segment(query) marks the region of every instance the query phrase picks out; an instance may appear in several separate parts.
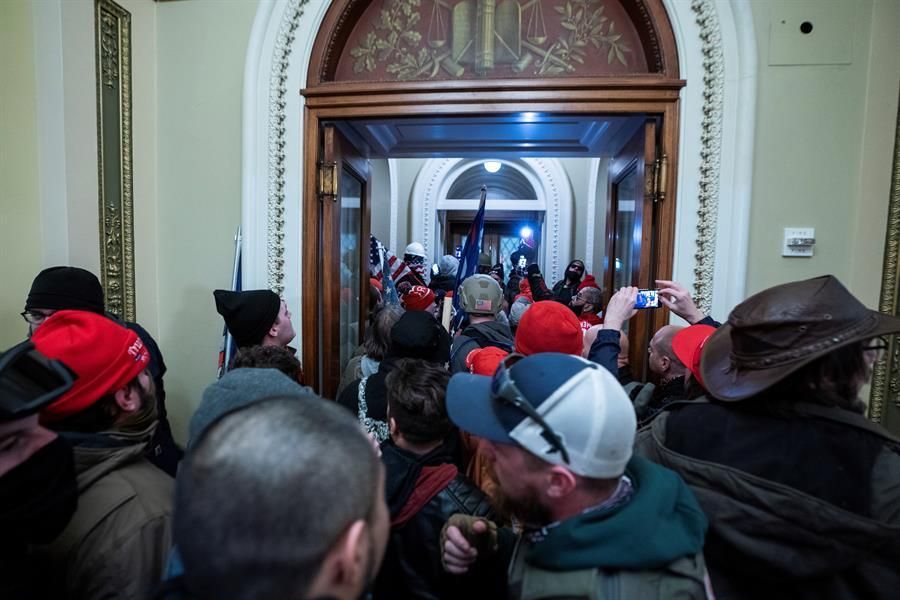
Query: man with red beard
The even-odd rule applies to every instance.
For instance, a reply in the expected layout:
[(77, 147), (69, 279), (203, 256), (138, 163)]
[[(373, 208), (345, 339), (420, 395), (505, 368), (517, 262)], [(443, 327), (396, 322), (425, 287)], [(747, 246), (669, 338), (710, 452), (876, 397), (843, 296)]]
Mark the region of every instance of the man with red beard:
[(509, 531), (499, 531), (484, 519), (454, 514), (443, 531), (442, 544), (445, 570), (458, 574), (467, 573), (476, 561), (509, 555), (506, 581), (509, 598), (609, 597), (602, 591), (614, 587), (618, 598), (666, 597), (707, 598), (708, 588), (702, 549), (707, 523), (692, 493), (675, 473), (632, 455), (636, 420), (630, 400), (613, 375), (599, 365), (571, 355), (544, 353), (525, 357), (510, 355), (498, 368), (492, 378), (466, 374), (453, 375), (448, 388), (447, 406), (450, 419), (465, 431), (482, 438), (482, 449), (493, 460), (498, 503), (517, 519), (523, 531), (513, 543)]
[(78, 509), (58, 538), (36, 550), (54, 597), (79, 599), (107, 597), (148, 598), (161, 577), (170, 543), (170, 523), (174, 480), (151, 464), (143, 457), (158, 422), (153, 381), (148, 371), (149, 353), (137, 334), (103, 316), (85, 311), (59, 310), (49, 317), (30, 338), (36, 349), (50, 359), (58, 360), (78, 376), (72, 388), (40, 412), (40, 420), (73, 446), (78, 489)]

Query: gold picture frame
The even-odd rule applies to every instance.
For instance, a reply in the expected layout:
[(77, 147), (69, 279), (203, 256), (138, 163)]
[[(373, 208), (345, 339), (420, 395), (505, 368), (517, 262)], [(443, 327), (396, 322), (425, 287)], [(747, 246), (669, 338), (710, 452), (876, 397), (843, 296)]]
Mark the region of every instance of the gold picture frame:
[(95, 10), (98, 152), (100, 249), (100, 271), (107, 311), (129, 321), (135, 321), (135, 301), (132, 150), (131, 16), (129, 12), (111, 0), (95, 0)]
[[(884, 256), (882, 284), (879, 308), (881, 312), (892, 315), (900, 315), (900, 295), (897, 288), (900, 283), (900, 106), (898, 109), (893, 156), (887, 228)], [(895, 433), (900, 433), (900, 335), (887, 336), (888, 347), (884, 355), (874, 366), (869, 406), (869, 418)]]

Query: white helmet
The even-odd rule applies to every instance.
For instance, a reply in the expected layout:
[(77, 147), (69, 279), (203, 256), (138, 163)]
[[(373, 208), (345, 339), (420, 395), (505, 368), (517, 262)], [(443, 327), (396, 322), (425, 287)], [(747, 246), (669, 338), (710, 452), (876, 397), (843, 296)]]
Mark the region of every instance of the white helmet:
[(418, 242), (413, 242), (407, 245), (405, 250), (405, 254), (417, 256), (425, 258), (425, 252), (424, 248), (422, 244)]

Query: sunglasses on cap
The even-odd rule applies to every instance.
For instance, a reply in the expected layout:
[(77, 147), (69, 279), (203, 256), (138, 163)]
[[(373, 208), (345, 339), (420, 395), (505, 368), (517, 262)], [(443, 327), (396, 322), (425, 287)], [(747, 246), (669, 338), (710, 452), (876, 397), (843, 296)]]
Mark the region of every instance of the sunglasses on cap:
[(560, 452), (564, 462), (570, 464), (569, 456), (561, 437), (544, 419), (516, 386), (511, 373), (511, 367), (526, 356), (514, 353), (504, 358), (500, 363), (492, 379), (490, 392), (492, 400), (504, 403), (514, 407), (522, 412), (540, 426), (542, 430), (541, 437), (547, 441), (553, 449), (552, 452)]
[(13, 420), (25, 417), (35, 413), (69, 390), (77, 379), (61, 361), (49, 359), (35, 349), (33, 343), (26, 340), (0, 355), (0, 420)]

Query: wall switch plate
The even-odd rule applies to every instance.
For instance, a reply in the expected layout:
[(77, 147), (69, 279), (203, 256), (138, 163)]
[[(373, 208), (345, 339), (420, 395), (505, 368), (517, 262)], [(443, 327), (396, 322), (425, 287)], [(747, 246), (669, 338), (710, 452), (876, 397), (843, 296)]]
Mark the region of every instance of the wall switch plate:
[(784, 228), (784, 238), (782, 252), (782, 256), (787, 257), (810, 257), (814, 255), (815, 235), (815, 228)]

